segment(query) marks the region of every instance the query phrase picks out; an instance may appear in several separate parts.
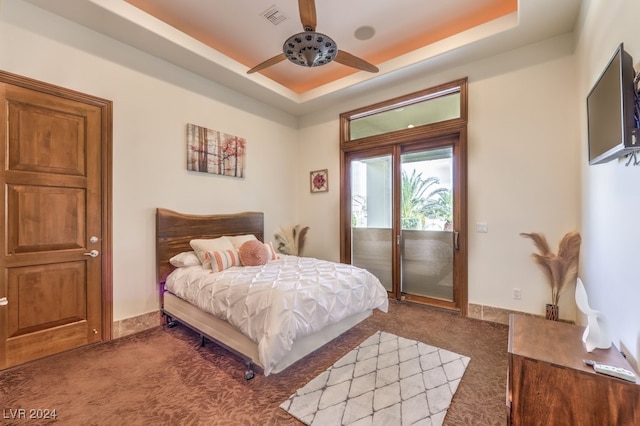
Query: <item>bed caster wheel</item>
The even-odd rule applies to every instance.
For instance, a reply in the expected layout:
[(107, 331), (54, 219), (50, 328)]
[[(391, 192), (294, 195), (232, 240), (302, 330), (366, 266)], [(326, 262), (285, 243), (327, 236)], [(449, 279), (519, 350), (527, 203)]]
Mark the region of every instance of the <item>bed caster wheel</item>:
[(172, 328), (176, 326), (177, 324), (177, 322), (172, 319), (169, 319), (167, 323), (167, 328)]
[(253, 371), (249, 370), (245, 371), (245, 376), (244, 376), (246, 380), (250, 380), (254, 378), (255, 375)]

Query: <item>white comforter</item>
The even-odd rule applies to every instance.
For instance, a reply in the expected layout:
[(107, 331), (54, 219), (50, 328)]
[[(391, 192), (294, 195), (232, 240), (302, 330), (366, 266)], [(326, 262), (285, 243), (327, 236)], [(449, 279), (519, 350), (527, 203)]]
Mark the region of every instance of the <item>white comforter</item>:
[(284, 256), (263, 266), (233, 267), (218, 273), (198, 266), (178, 268), (166, 279), (166, 289), (203, 310), (232, 324), (258, 345), (259, 356), (264, 368), (264, 374), (268, 375), (274, 367), (287, 353), (296, 339), (312, 333), (354, 314), (377, 308), (384, 312), (388, 310), (388, 297), (385, 289), (377, 278), (366, 270), (354, 266), (304, 257)]

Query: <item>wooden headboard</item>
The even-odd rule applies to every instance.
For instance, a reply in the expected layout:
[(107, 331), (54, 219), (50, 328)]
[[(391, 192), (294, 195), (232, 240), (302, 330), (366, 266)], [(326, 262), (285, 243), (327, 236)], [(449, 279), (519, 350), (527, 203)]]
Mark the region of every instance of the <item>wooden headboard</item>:
[(157, 280), (159, 284), (164, 282), (167, 276), (174, 268), (169, 262), (170, 258), (179, 253), (192, 250), (189, 242), (193, 239), (207, 239), (225, 236), (252, 234), (256, 236), (260, 241), (264, 241), (264, 216), (262, 212), (247, 212), (232, 214), (200, 215), (193, 215), (180, 213), (166, 209), (158, 208), (156, 214), (156, 246)]

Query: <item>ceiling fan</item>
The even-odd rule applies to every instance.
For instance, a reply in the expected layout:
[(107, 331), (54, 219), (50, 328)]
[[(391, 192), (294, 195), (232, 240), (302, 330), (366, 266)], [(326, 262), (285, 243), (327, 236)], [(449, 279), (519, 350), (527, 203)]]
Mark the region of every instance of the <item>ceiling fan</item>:
[(300, 66), (313, 67), (324, 65), (334, 61), (350, 67), (374, 73), (378, 72), (378, 68), (366, 61), (338, 48), (334, 40), (324, 34), (315, 31), (316, 23), (315, 0), (298, 0), (300, 17), (304, 32), (295, 34), (285, 41), (283, 45), (283, 52), (259, 64), (246, 72), (250, 74), (276, 64), (286, 59)]

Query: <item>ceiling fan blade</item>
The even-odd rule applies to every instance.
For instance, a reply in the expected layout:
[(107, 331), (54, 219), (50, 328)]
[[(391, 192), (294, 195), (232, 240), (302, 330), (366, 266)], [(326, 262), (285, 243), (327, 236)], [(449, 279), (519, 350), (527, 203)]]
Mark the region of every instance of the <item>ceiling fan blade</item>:
[(334, 60), (334, 61), (342, 64), (348, 66), (359, 69), (365, 71), (376, 73), (380, 70), (375, 66), (366, 61), (351, 54), (342, 50), (338, 50), (338, 52)]
[(315, 31), (317, 23), (316, 13), (315, 2), (314, 0), (298, 0), (299, 11), (300, 15), (301, 22), (305, 31)]
[(286, 59), (286, 57), (284, 53), (275, 56), (255, 66), (249, 70), (248, 69), (247, 74), (250, 74), (261, 70), (268, 67), (276, 64)]

